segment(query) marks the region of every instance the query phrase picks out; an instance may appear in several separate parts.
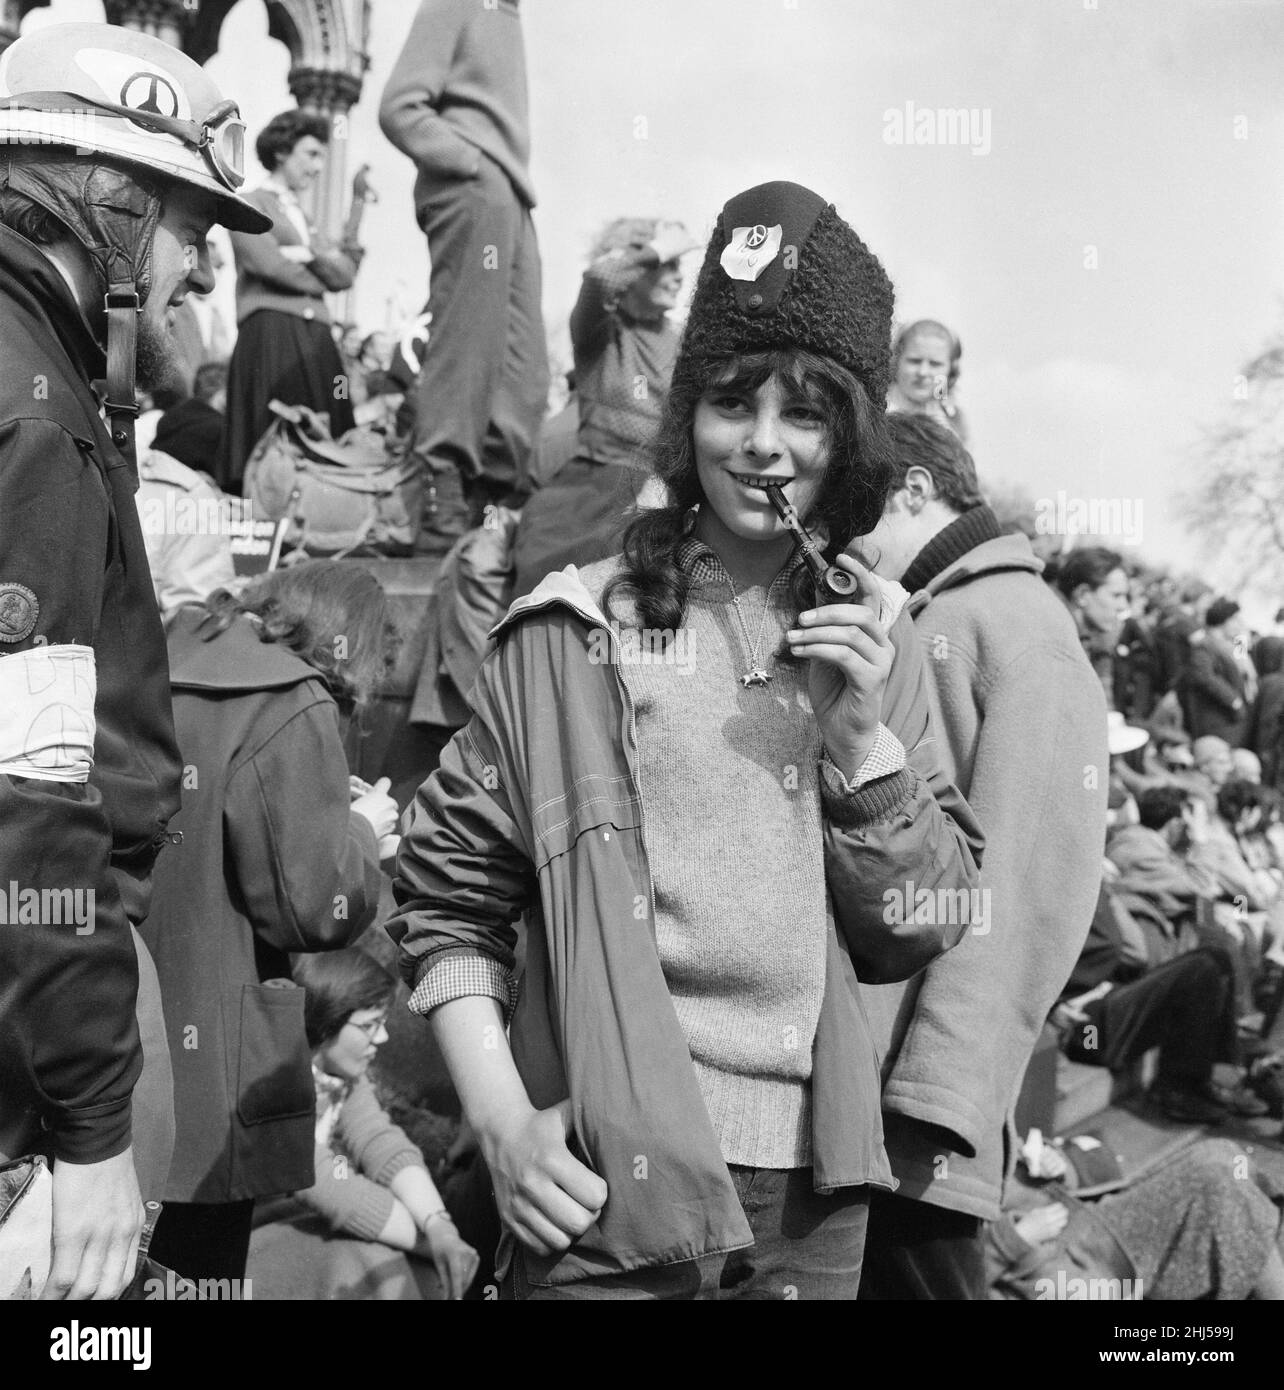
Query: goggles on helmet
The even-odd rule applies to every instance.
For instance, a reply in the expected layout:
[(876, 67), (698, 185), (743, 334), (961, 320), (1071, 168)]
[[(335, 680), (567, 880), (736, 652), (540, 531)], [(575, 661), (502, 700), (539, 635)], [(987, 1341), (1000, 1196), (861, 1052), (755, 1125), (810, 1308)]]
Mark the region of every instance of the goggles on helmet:
[(0, 100), (0, 109), (35, 110), (64, 115), (89, 115), (101, 113), (122, 117), (147, 130), (176, 137), (200, 154), (216, 180), (233, 193), (245, 182), (244, 154), (246, 126), (234, 101), (226, 100), (218, 104), (200, 122), (165, 116), (161, 113), (71, 94), (50, 92), (25, 94)]
[(240, 117), (238, 105), (233, 101), (226, 100), (214, 108), (201, 124), (198, 148), (221, 182), (233, 191), (240, 188), (246, 178), (244, 159), (246, 124)]

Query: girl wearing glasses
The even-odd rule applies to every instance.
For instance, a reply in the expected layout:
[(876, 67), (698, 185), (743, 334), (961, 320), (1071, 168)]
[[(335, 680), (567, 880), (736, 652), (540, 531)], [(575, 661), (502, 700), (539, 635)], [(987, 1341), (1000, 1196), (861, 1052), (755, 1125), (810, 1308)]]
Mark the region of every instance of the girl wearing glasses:
[(460, 1237), (416, 1147), (380, 1105), (367, 1072), (388, 1035), (385, 1022), (395, 983), (373, 959), (356, 948), (298, 959), (293, 977), (304, 989), (304, 1016), (316, 1090), (315, 1181), (311, 1187), (261, 1207), (252, 1239), (248, 1271), (258, 1298), (412, 1300), (426, 1298), (461, 1299), (477, 1270), (478, 1254)]

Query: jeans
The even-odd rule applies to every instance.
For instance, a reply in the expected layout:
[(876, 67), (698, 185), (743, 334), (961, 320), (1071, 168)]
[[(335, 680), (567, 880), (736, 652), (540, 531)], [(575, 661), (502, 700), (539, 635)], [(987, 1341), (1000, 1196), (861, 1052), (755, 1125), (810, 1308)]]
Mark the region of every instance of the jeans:
[(855, 1300), (859, 1286), (870, 1195), (867, 1187), (844, 1188), (827, 1195), (814, 1193), (811, 1168), (780, 1170), (730, 1166), (729, 1171), (755, 1240), (747, 1249), (551, 1287), (532, 1287), (526, 1280), (520, 1246), (515, 1253), (503, 1295), (522, 1300), (705, 1300), (728, 1299), (785, 1300)]

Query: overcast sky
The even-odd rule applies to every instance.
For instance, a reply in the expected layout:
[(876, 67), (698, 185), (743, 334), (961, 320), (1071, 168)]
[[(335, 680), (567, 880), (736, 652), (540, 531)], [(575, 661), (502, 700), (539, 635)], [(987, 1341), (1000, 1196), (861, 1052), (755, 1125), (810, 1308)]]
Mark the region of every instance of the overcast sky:
[[(549, 332), (562, 334), (589, 242), (600, 223), (623, 212), (678, 217), (703, 234), (727, 197), (765, 178), (793, 178), (829, 197), (884, 261), (897, 287), (898, 318), (942, 317), (964, 342), (960, 392), (983, 477), (1023, 482), (1035, 497), (1118, 497), (1143, 503), (1142, 553), (1189, 567), (1192, 542), (1172, 517), (1169, 500), (1193, 466), (1200, 424), (1229, 406), (1236, 371), (1284, 316), (1284, 5), (1272, 0), (844, 0), (530, 0), (522, 6), (530, 77), (535, 177)], [(412, 167), (378, 133), (377, 99), (415, 11), (414, 0), (373, 0), (372, 64), (353, 124), (354, 155), (371, 161), (383, 199), (372, 220), (356, 305), (367, 327), (424, 301), (427, 259), (411, 210)], [(240, 103), (253, 131), (287, 104), (285, 49), (268, 38), (260, 0), (239, 0), (209, 70)], [(975, 114), (971, 143), (931, 146), (892, 142), (908, 102), (917, 110), (964, 109)], [(102, 17), (101, 0), (57, 0), (27, 21)]]

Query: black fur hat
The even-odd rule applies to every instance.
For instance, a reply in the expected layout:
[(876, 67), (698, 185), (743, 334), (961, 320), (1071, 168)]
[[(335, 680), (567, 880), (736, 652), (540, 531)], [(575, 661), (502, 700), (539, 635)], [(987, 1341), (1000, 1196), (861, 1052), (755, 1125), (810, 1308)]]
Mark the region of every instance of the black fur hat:
[(834, 359), (864, 384), (875, 410), (882, 410), (887, 396), (894, 289), (880, 262), (830, 205), (812, 191), (794, 183), (779, 181), (759, 185), (729, 200), (718, 218), (698, 279), (674, 375), (675, 386), (699, 363), (736, 354), (785, 347), (798, 347)]

